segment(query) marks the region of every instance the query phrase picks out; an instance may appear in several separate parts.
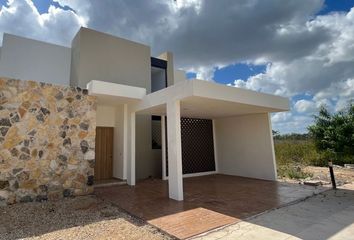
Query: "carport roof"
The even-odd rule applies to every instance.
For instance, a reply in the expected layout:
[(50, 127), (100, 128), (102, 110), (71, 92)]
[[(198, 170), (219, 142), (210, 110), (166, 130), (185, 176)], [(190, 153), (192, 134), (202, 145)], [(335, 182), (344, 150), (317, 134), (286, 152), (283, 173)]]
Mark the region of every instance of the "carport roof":
[(201, 80), (187, 80), (146, 95), (146, 89), (142, 88), (112, 83), (94, 80), (88, 84), (89, 94), (98, 97), (99, 103), (111, 105), (124, 104), (130, 104), (132, 109), (139, 114), (166, 115), (166, 104), (171, 101), (175, 101), (179, 100), (181, 104), (181, 116), (187, 117), (206, 118), (213, 118), (233, 116), (250, 114), (276, 112), (285, 111), (289, 110), (289, 102), (287, 98), (229, 86), (223, 85)]
[(289, 102), (287, 98), (253, 91), (214, 83), (201, 80), (188, 80), (147, 95), (143, 97), (136, 106), (137, 113), (141, 114), (166, 115), (166, 103), (175, 100), (180, 100), (181, 104), (181, 116), (203, 118), (213, 118), (233, 116), (249, 114), (276, 112), (285, 111), (289, 110)]

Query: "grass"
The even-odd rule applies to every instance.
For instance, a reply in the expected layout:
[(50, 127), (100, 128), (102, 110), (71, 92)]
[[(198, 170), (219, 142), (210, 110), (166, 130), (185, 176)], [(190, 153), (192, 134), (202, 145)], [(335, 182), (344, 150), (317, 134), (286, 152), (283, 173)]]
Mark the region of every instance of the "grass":
[(328, 160), (332, 160), (334, 164), (339, 165), (343, 165), (347, 163), (354, 163), (354, 156), (350, 156), (342, 155), (338, 153), (334, 154), (330, 152), (320, 152), (316, 150), (314, 142), (310, 139), (275, 139), (274, 141), (275, 153), (277, 162), (278, 170), (278, 176), (293, 179), (303, 179), (311, 176), (311, 174), (303, 171), (302, 169), (306, 166), (322, 166), (320, 167), (328, 166)]
[(316, 151), (314, 143), (310, 140), (275, 140), (275, 151), (278, 169), (278, 176), (285, 178), (296, 179), (304, 179), (312, 176), (312, 174), (304, 171), (303, 170), (304, 167), (309, 165), (320, 166), (326, 166), (328, 159), (324, 154)]
[(314, 143), (310, 140), (275, 140), (275, 149), (276, 157), (278, 165), (286, 165), (290, 164), (297, 165), (321, 165), (320, 158), (321, 160), (321, 155), (316, 151)]

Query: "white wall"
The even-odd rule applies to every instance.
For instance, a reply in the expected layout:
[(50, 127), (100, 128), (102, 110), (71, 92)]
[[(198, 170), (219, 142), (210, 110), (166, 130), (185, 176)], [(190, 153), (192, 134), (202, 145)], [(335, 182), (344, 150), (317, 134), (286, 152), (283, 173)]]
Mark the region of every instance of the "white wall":
[(100, 80), (109, 82), (146, 88), (150, 93), (151, 80), (150, 82), (151, 75), (150, 47), (124, 39), (86, 28), (81, 28), (75, 37), (72, 43), (72, 58), (71, 85), (86, 88), (87, 83), (93, 80)]
[(185, 81), (186, 79), (186, 72), (182, 70), (175, 70), (174, 73), (174, 84)]
[(108, 127), (113, 127), (115, 126), (116, 108), (112, 106), (97, 105), (96, 113), (96, 124), (97, 126)]
[(4, 33), (3, 44), (1, 51), (0, 66), (0, 76), (25, 80), (32, 80), (62, 85), (69, 85), (71, 54), (70, 48), (46, 43), (34, 40), (12, 35)]
[(162, 149), (152, 149), (151, 126), (151, 116), (137, 115), (136, 118), (136, 179), (144, 179), (150, 177), (162, 177)]
[(215, 119), (214, 121), (216, 142), (217, 160), (219, 173), (254, 178), (270, 180), (276, 180), (276, 169), (273, 144), (269, 116), (266, 112), (262, 114), (254, 114), (235, 117)]
[(115, 117), (114, 142), (113, 157), (114, 155), (113, 168), (113, 177), (121, 179), (125, 179), (124, 172), (124, 107), (125, 106), (121, 105), (116, 107)]

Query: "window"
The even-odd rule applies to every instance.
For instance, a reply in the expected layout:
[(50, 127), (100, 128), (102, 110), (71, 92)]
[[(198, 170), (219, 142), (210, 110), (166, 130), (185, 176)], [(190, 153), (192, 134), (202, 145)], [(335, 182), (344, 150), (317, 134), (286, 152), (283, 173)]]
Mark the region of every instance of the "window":
[(166, 88), (166, 70), (164, 69), (159, 68), (155, 67), (151, 67), (151, 92), (154, 92), (160, 90), (164, 88)]
[(167, 87), (167, 76), (166, 72), (167, 66), (167, 61), (160, 59), (152, 57), (151, 58), (151, 92), (154, 92), (162, 89)]
[(160, 149), (162, 148), (161, 131), (161, 117), (159, 116), (152, 116), (151, 125), (152, 146), (152, 149)]

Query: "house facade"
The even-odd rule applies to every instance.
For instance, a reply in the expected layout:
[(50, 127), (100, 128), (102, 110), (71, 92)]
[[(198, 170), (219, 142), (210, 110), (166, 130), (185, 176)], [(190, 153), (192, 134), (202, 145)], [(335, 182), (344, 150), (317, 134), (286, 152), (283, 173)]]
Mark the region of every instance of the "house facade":
[[(29, 187), (33, 195), (40, 195), (38, 191), (39, 185), (51, 192), (51, 181), (58, 181), (59, 192), (83, 194), (91, 192), (93, 181), (115, 178), (127, 181), (129, 185), (136, 185), (138, 180), (148, 178), (160, 178), (168, 181), (169, 197), (176, 200), (183, 200), (183, 178), (217, 173), (269, 180), (276, 180), (276, 168), (270, 116), (272, 112), (287, 111), (289, 107), (288, 100), (281, 97), (217, 84), (200, 80), (186, 80), (184, 72), (174, 68), (172, 53), (166, 52), (156, 57), (151, 57), (151, 47), (85, 28), (81, 28), (73, 40), (70, 48), (50, 44), (5, 34), (0, 59), (0, 76), (11, 79), (34, 80), (35, 82), (4, 80), (1, 89), (3, 93), (1, 119), (8, 119), (14, 105), (22, 105), (23, 99), (9, 105), (10, 100), (22, 93), (4, 94), (11, 91), (11, 85), (22, 86), (31, 87), (32, 95), (45, 93), (45, 98), (38, 97), (38, 105), (51, 101), (51, 94), (64, 91), (65, 102), (66, 116), (59, 112), (56, 105), (44, 121), (38, 125), (45, 124), (50, 129), (50, 119), (67, 119), (74, 126), (71, 134), (80, 137), (71, 137), (71, 145), (56, 149), (63, 155), (62, 160), (48, 154), (45, 160), (30, 152), (28, 161), (33, 161), (39, 172), (46, 172), (46, 182)], [(0, 180), (4, 186), (1, 191), (14, 192), (21, 192), (21, 185), (14, 190), (14, 181), (21, 181), (12, 173), (15, 168), (8, 162), (16, 160), (20, 161), (19, 156), (12, 156), (11, 151), (15, 146), (21, 150), (24, 139), (8, 144), (8, 135), (17, 124), (10, 121), (11, 126), (6, 127), (7, 131), (3, 137), (1, 155), (2, 160), (7, 166), (0, 166)], [(54, 158), (57, 166), (63, 166), (61, 171), (50, 165)], [(65, 185), (66, 178), (60, 178), (66, 174), (71, 180)], [(69, 159), (76, 162), (75, 168), (68, 163)], [(31, 121), (21, 117), (19, 122)], [(61, 138), (53, 135), (52, 139)], [(41, 161), (49, 164), (40, 165)], [(26, 134), (32, 129), (26, 129)], [(42, 139), (38, 135), (35, 139)], [(82, 141), (86, 142), (82, 148)]]

